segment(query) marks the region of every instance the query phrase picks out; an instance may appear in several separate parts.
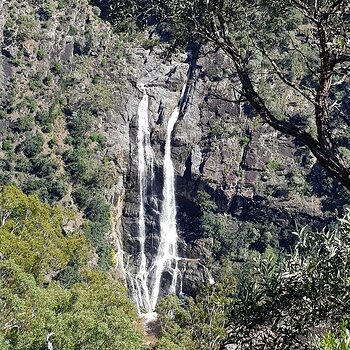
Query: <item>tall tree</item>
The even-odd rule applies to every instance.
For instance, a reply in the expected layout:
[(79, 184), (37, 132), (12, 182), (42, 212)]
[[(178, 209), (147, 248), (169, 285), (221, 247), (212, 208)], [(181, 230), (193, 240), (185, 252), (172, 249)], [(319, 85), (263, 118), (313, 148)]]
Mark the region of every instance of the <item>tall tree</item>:
[(350, 190), (350, 154), (347, 149), (350, 143), (348, 128), (350, 124), (348, 91), (349, 87), (350, 41), (350, 3), (346, 0), (270, 0), (203, 0), (185, 1), (175, 0), (170, 6), (172, 11), (169, 17), (183, 33), (191, 33), (220, 50), (229, 58), (237, 75), (236, 90), (249, 101), (251, 105), (264, 121), (279, 132), (292, 136), (309, 148), (320, 164)]

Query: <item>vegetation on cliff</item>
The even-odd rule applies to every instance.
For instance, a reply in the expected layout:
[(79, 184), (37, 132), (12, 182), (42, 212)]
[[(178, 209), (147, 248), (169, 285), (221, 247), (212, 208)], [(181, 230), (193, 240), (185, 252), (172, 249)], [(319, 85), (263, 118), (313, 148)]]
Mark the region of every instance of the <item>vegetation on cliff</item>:
[[(120, 53), (117, 42), (113, 42), (115, 37), (110, 27), (102, 23), (87, 1), (51, 1), (46, 2), (23, 2), (20, 6), (14, 1), (3, 4), (8, 14), (3, 30), (3, 57), (7, 68), (5, 78), (6, 87), (2, 97), (1, 124), (4, 131), (1, 137), (2, 145), (0, 153), (0, 185), (15, 183), (27, 194), (38, 193), (41, 199), (51, 203), (59, 202), (67, 206), (72, 206), (79, 210), (85, 221), (85, 233), (96, 249), (99, 267), (106, 271), (112, 264), (112, 250), (108, 241), (112, 228), (110, 206), (106, 199), (105, 192), (114, 185), (115, 170), (113, 160), (107, 153), (107, 137), (100, 131), (98, 126), (106, 113), (112, 109), (111, 95), (112, 83), (101, 80), (108, 62), (108, 73), (116, 67), (116, 59)], [(54, 30), (56, 39), (52, 39), (50, 30)]]
[[(300, 1), (296, 0), (276, 1), (228, 1), (199, 1), (175, 1), (170, 4), (163, 2), (123, 1), (124, 6), (128, 5), (135, 24), (144, 25), (162, 19), (166, 21), (175, 41), (181, 44), (196, 40), (211, 46), (216, 50), (221, 50), (232, 63), (233, 79), (236, 84), (235, 88), (240, 97), (246, 99), (257, 114), (268, 124), (281, 133), (290, 135), (309, 148), (320, 164), (324, 167), (346, 187), (350, 189), (349, 155), (347, 149), (349, 139), (347, 132), (342, 130), (348, 128), (348, 97), (346, 93), (349, 83), (347, 70), (350, 59), (349, 31), (350, 27), (349, 15), (350, 11), (348, 2), (344, 0)], [(112, 19), (118, 21), (119, 7), (115, 7), (113, 1), (102, 1)], [(286, 94), (286, 98), (281, 96), (281, 90)]]

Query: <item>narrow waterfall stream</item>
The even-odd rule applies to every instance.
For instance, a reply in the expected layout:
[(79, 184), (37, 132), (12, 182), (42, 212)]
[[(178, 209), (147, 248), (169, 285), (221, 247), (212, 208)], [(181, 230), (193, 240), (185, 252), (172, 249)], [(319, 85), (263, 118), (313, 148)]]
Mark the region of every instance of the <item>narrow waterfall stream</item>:
[(148, 113), (148, 96), (144, 85), (140, 85), (140, 88), (143, 92), (143, 96), (138, 108), (138, 120), (139, 122), (137, 138), (138, 148), (138, 167), (139, 187), (140, 201), (138, 225), (139, 229), (140, 255), (139, 268), (135, 278), (135, 286), (134, 297), (137, 308), (139, 312), (143, 309), (148, 312), (152, 312), (152, 305), (150, 301), (149, 289), (147, 284), (148, 280), (147, 262), (145, 248), (146, 235), (145, 214), (145, 205), (147, 202), (147, 189), (149, 184), (152, 184), (154, 176), (153, 168), (154, 162), (154, 157), (150, 142), (150, 131)]
[(176, 226), (176, 212), (175, 189), (174, 169), (171, 157), (171, 138), (173, 130), (179, 116), (181, 102), (185, 93), (186, 87), (186, 83), (182, 90), (179, 102), (168, 121), (167, 128), (167, 135), (165, 147), (164, 162), (163, 170), (164, 172), (163, 198), (162, 207), (160, 218), (160, 241), (155, 262), (153, 266), (154, 272), (152, 283), (151, 303), (153, 311), (156, 305), (159, 295), (162, 274), (165, 268), (172, 270), (172, 282), (168, 293), (176, 293), (177, 278), (179, 273), (178, 267), (177, 244), (178, 236)]

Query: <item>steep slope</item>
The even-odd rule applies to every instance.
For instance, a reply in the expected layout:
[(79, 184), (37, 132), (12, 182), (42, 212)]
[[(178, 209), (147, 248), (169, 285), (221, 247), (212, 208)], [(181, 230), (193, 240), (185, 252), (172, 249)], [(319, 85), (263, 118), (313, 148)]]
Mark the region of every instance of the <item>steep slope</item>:
[[(337, 186), (324, 175), (308, 152), (294, 141), (273, 131), (254, 116), (248, 105), (236, 95), (232, 87), (232, 71), (220, 53), (205, 54), (192, 47), (192, 57), (180, 51), (165, 56), (169, 46), (165, 38), (148, 32), (116, 33), (111, 24), (101, 19), (101, 10), (82, 0), (38, 2), (26, 0), (1, 3), (0, 26), (1, 52), (0, 61), (1, 117), (1, 185), (14, 181), (27, 193), (39, 193), (44, 200), (79, 209), (81, 225), (96, 249), (96, 262), (103, 269), (114, 267), (114, 276), (125, 277), (124, 267), (130, 275), (137, 273), (140, 250), (138, 239), (139, 205), (137, 130), (137, 109), (143, 93), (138, 87), (140, 83), (148, 85), (151, 144), (155, 157), (155, 191), (159, 206), (162, 199), (164, 150), (167, 121), (176, 106), (190, 66), (191, 75), (171, 141), (171, 156), (175, 165), (176, 197), (178, 208), (177, 222), (181, 238), (179, 249), (185, 278), (183, 289), (185, 293), (193, 293), (207, 276), (203, 265), (228, 255), (234, 261), (243, 261), (251, 248), (263, 252), (268, 248), (289, 247), (293, 242), (288, 233), (296, 227), (311, 222), (318, 228), (334, 217), (329, 211), (341, 205), (332, 199), (343, 195)], [(160, 232), (158, 216), (146, 207), (146, 244), (149, 254), (155, 254)], [(204, 201), (212, 203), (211, 209), (202, 211)]]

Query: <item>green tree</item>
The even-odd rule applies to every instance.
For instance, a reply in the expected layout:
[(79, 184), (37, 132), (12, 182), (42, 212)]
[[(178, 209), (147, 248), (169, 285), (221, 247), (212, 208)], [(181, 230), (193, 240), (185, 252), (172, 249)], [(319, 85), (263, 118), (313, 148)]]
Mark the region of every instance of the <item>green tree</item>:
[(343, 321), (340, 326), (339, 329), (334, 332), (330, 332), (325, 336), (323, 337), (318, 345), (317, 349), (320, 350), (350, 350), (350, 333), (347, 321)]
[(297, 235), (297, 241), (295, 249), (290, 255), (279, 263), (273, 254), (264, 254), (261, 259), (257, 259), (251, 278), (241, 284), (238, 301), (232, 313), (230, 329), (227, 342), (240, 345), (242, 349), (261, 349), (265, 348), (274, 349), (292, 348), (294, 346), (305, 349), (312, 348), (307, 342), (318, 326), (326, 327), (330, 324), (336, 324), (349, 317), (350, 303), (349, 274), (350, 230), (350, 212), (342, 219), (338, 228), (330, 230), (325, 229), (319, 232), (310, 232), (304, 228)]
[[(157, 3), (173, 26), (186, 40), (197, 39), (222, 51), (230, 61), (234, 72), (232, 79), (236, 84), (236, 91), (246, 98), (263, 121), (281, 133), (290, 135), (309, 148), (320, 164), (324, 167), (348, 189), (350, 189), (350, 159), (342, 147), (343, 129), (348, 130), (348, 95), (349, 79), (347, 68), (350, 61), (350, 50), (349, 37), (350, 29), (349, 4), (347, 0), (302, 1), (298, 0), (269, 1), (263, 0), (224, 0), (214, 1), (200, 0), (188, 1), (176, 0), (168, 4)], [(299, 123), (300, 116), (307, 122)]]
[(229, 228), (227, 221), (221, 214), (217, 213), (217, 206), (208, 193), (204, 191), (199, 191), (197, 195), (196, 202), (199, 208), (200, 213), (199, 218), (199, 223), (201, 234), (205, 237), (209, 237), (214, 239), (213, 253), (217, 257), (222, 257), (228, 254), (232, 250), (232, 246), (234, 241), (234, 236), (232, 232)]
[(110, 275), (87, 267), (87, 261), (90, 256), (91, 247), (81, 233), (63, 233), (63, 219), (68, 220), (74, 217), (69, 213), (43, 203), (35, 196), (27, 196), (14, 186), (6, 186), (0, 194), (0, 345), (0, 349), (13, 350), (47, 349), (50, 342), (53, 348), (70, 350), (81, 349), (89, 350), (102, 349), (138, 350), (142, 348), (142, 336), (136, 328), (136, 311), (127, 297), (127, 291), (122, 284), (113, 280)]
[(31, 136), (27, 136), (27, 137), (23, 143), (23, 151), (26, 156), (30, 158), (34, 157), (41, 153), (43, 149), (43, 146), (45, 142), (43, 135), (40, 133), (35, 133), (37, 134)]
[(74, 233), (66, 235), (62, 234), (62, 224), (65, 213), (59, 207), (53, 208), (46, 204), (42, 203), (38, 197), (34, 195), (27, 196), (18, 189), (12, 186), (7, 186), (0, 192), (0, 251), (2, 259), (12, 259), (27, 272), (32, 274), (39, 282), (43, 282), (47, 276), (56, 273), (65, 267), (73, 256), (80, 256), (82, 260), (86, 258), (87, 250), (83, 235), (78, 233)]
[(330, 332), (322, 338), (318, 345), (317, 349), (320, 350), (350, 350), (350, 333), (347, 321), (343, 321), (340, 325), (339, 329), (334, 332)]
[(105, 274), (89, 271), (85, 273), (84, 282), (75, 284), (70, 289), (65, 289), (57, 282), (50, 283), (46, 289), (38, 286), (32, 275), (27, 273), (11, 260), (6, 261), (0, 261), (0, 305), (2, 312), (0, 316), (0, 343), (3, 349), (15, 350), (42, 349), (47, 349), (47, 339), (52, 342), (53, 348), (71, 350), (79, 349), (92, 350), (100, 348), (106, 350), (124, 349), (134, 350), (142, 348), (142, 337), (135, 329), (133, 322), (136, 317), (135, 310), (127, 298), (125, 289), (119, 284), (114, 282)]

